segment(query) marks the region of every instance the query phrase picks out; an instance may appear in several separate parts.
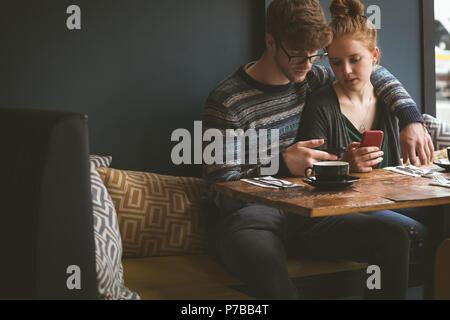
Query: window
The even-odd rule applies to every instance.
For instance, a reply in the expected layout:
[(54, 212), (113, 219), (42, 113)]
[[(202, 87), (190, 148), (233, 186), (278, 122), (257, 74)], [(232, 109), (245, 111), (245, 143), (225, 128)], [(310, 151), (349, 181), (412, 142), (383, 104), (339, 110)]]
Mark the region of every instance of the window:
[(443, 121), (450, 122), (450, 1), (446, 0), (434, 0), (434, 38), (435, 60), (436, 88), (436, 116)]

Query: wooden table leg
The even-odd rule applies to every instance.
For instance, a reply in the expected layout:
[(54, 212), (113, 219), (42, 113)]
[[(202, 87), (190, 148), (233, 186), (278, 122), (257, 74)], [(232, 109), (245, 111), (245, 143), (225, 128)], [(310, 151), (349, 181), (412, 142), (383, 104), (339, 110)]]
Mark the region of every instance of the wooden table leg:
[(442, 214), (439, 220), (441, 224), (439, 238), (434, 238), (435, 244), (434, 259), (432, 260), (433, 266), (433, 287), (432, 289), (433, 299), (442, 300), (450, 300), (450, 205), (446, 205), (441, 208), (443, 209)]
[(450, 300), (450, 239), (445, 239), (438, 248), (436, 254), (435, 261), (434, 282), (435, 296), (434, 298), (438, 300)]
[[(445, 285), (445, 281), (443, 280), (442, 276), (445, 271), (437, 271), (442, 269), (443, 264), (446, 260), (442, 260), (445, 256), (444, 251), (447, 251), (447, 260), (450, 255), (450, 251), (447, 249), (441, 249), (445, 239), (450, 238), (450, 205), (444, 205), (435, 207), (429, 220), (427, 227), (429, 228), (428, 241), (429, 250), (426, 265), (424, 269), (424, 299), (427, 300), (442, 299), (437, 296), (437, 291), (439, 286), (439, 291), (446, 287), (450, 290), (450, 285)], [(439, 283), (438, 288), (436, 285)]]

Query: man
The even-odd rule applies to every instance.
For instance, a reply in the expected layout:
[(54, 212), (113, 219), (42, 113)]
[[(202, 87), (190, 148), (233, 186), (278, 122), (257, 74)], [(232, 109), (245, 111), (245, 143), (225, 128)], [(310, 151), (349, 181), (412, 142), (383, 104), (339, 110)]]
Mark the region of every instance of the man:
[[(204, 174), (209, 183), (209, 197), (218, 208), (208, 212), (210, 251), (230, 272), (245, 282), (255, 297), (273, 299), (296, 299), (301, 297), (287, 273), (285, 261), (288, 250), (319, 257), (357, 260), (379, 265), (383, 273), (381, 290), (367, 293), (367, 297), (380, 298), (403, 298), (406, 292), (409, 260), (409, 241), (406, 232), (399, 226), (360, 214), (311, 219), (291, 214), (265, 206), (238, 201), (214, 193), (212, 187), (214, 182), (235, 180), (260, 175), (262, 164), (230, 160), (224, 163), (205, 166)], [(278, 176), (302, 176), (305, 168), (320, 160), (336, 160), (337, 156), (314, 149), (323, 145), (323, 140), (300, 141), (294, 144), (302, 109), (309, 94), (333, 79), (331, 71), (311, 63), (323, 60), (324, 56), (319, 50), (331, 43), (331, 33), (318, 0), (274, 0), (268, 8), (267, 19), (266, 50), (260, 59), (241, 68), (212, 91), (206, 102), (204, 114), (204, 129), (215, 128), (225, 134), (227, 129), (278, 129), (280, 154)], [(431, 139), (423, 126), (423, 120), (412, 99), (393, 76), (382, 67), (374, 71), (371, 80), (379, 96), (391, 105), (395, 105), (394, 113), (398, 117), (401, 130), (401, 146), (404, 157), (417, 165), (417, 153), (423, 165), (431, 161), (433, 150)]]

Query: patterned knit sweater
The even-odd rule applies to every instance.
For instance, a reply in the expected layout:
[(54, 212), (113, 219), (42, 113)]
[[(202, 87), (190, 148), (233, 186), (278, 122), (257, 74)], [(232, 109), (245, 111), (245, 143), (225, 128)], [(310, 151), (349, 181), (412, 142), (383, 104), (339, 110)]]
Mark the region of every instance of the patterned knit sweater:
[[(265, 129), (279, 129), (279, 167), (278, 176), (290, 176), (281, 155), (295, 140), (303, 107), (307, 98), (311, 92), (333, 81), (334, 76), (330, 68), (314, 65), (303, 83), (291, 83), (284, 85), (267, 85), (256, 81), (245, 72), (243, 67), (219, 84), (210, 94), (205, 103), (203, 119), (203, 131), (213, 128), (220, 130), (224, 135), (227, 129), (240, 129), (246, 131), (251, 128), (256, 130)], [(371, 79), (376, 93), (399, 119), (400, 129), (411, 122), (424, 122), (415, 103), (398, 80), (383, 67), (377, 67), (372, 74)], [(248, 143), (246, 147), (245, 162), (233, 160), (226, 161), (222, 164), (203, 165), (203, 174), (210, 186), (215, 182), (236, 180), (259, 175), (260, 163), (251, 165), (248, 159)], [(235, 145), (233, 150), (235, 154), (239, 146)], [(208, 194), (213, 197), (214, 192)]]

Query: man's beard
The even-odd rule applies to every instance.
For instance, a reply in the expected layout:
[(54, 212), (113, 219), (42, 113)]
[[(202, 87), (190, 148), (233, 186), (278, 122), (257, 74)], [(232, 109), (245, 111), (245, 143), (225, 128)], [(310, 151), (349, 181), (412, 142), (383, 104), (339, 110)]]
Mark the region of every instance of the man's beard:
[(300, 83), (304, 81), (306, 77), (306, 76), (300, 78), (296, 78), (293, 73), (289, 68), (282, 65), (279, 61), (277, 56), (275, 56), (275, 62), (282, 74), (292, 83)]

